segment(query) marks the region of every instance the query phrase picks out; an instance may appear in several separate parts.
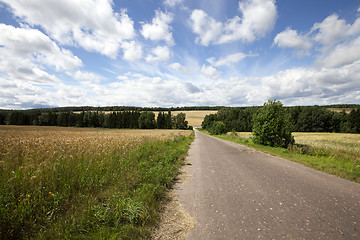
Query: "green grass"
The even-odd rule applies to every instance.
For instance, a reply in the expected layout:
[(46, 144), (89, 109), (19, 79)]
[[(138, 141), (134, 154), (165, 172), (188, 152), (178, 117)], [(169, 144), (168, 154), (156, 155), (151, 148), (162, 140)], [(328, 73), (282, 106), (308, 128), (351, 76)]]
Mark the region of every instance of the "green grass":
[[(315, 133), (298, 133), (298, 135), (302, 137), (300, 143), (309, 143), (310, 145), (305, 147), (307, 151), (302, 150), (304, 148), (296, 147), (287, 149), (281, 148), (277, 148), (256, 144), (252, 142), (249, 133), (232, 133), (225, 135), (214, 135), (216, 137), (237, 143), (245, 145), (271, 155), (281, 157), (327, 173), (341, 177), (355, 182), (360, 183), (360, 155), (353, 153), (359, 150), (355, 148), (352, 152), (350, 149), (339, 151), (339, 146), (343, 145), (343, 141), (336, 141), (331, 148), (324, 148), (323, 142), (315, 142), (314, 140), (310, 141), (309, 139), (314, 139)], [(327, 133), (326, 138), (329, 139), (334, 139), (334, 134), (331, 138), (331, 133)], [(357, 144), (353, 144), (350, 146), (357, 146)], [(356, 137), (356, 142), (360, 135)], [(295, 140), (297, 140), (295, 132)], [(339, 134), (338, 136), (344, 137)], [(206, 131), (200, 130), (206, 133)], [(319, 134), (322, 136), (325, 134)], [(323, 141), (329, 141), (328, 139)]]
[(166, 191), (172, 184), (179, 171), (194, 135), (192, 135), (175, 137), (167, 140), (151, 139), (143, 140), (137, 145), (126, 150), (100, 153), (93, 152), (89, 154), (82, 152), (63, 155), (54, 152), (54, 159), (49, 159), (39, 164), (28, 164), (26, 148), (19, 148), (12, 157), (14, 164), (4, 157), (0, 158), (0, 239), (145, 239), (150, 237), (151, 230), (157, 223), (162, 200), (166, 195)]

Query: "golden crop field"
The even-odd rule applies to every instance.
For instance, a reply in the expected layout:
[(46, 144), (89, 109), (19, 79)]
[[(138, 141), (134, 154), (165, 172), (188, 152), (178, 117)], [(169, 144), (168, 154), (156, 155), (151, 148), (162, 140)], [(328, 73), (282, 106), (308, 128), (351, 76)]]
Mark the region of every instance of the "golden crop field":
[[(96, 152), (97, 155), (110, 154), (116, 151), (125, 151), (135, 147), (143, 141), (147, 139), (161, 139), (163, 140), (173, 138), (182, 135), (189, 135), (191, 131), (179, 130), (155, 130), (109, 129), (73, 128), (53, 127), (31, 126), (0, 126), (0, 162), (5, 166), (22, 164), (34, 164), (47, 161), (46, 165), (50, 159), (56, 160), (56, 156), (68, 157), (83, 156)], [(19, 161), (18, 164), (14, 161)]]
[[(352, 159), (360, 164), (360, 134), (340, 133), (318, 133), (298, 132), (294, 132), (293, 135), (295, 139), (295, 143), (310, 146), (316, 149), (322, 150), (331, 154), (348, 159)], [(236, 136), (245, 140), (249, 140), (251, 136), (251, 132), (238, 132)]]
[(360, 165), (360, 134), (340, 133), (303, 133), (297, 132), (293, 134), (295, 138), (295, 142), (299, 144), (309, 145), (317, 149), (321, 149), (328, 152), (348, 158), (356, 160)]
[[(131, 130), (115, 129), (48, 127), (32, 126), (0, 126), (0, 215), (2, 219), (0, 223), (0, 239), (15, 239), (30, 238), (34, 235), (45, 239), (63, 239), (76, 234), (84, 234), (80, 230), (86, 226), (88, 232), (98, 233), (103, 236), (114, 234), (108, 229), (134, 229), (124, 231), (123, 234), (134, 234), (130, 231), (144, 232), (136, 229), (137, 222), (144, 222), (140, 227), (145, 227), (156, 218), (158, 204), (164, 191), (165, 184), (169, 184), (176, 175), (181, 162), (178, 157), (185, 154), (192, 130)], [(100, 234), (99, 228), (103, 229)]]
[[(185, 113), (186, 115), (186, 121), (188, 121), (188, 125), (191, 126), (201, 126), (205, 116), (210, 114), (214, 114), (218, 112), (219, 111), (207, 110), (202, 111), (194, 110), (192, 111), (171, 111), (172, 115), (176, 115), (179, 113)], [(157, 117), (158, 112), (154, 112), (156, 115)]]
[(328, 110), (335, 112), (339, 112), (346, 111), (344, 112), (349, 113), (353, 110), (355, 109), (353, 108), (328, 108)]

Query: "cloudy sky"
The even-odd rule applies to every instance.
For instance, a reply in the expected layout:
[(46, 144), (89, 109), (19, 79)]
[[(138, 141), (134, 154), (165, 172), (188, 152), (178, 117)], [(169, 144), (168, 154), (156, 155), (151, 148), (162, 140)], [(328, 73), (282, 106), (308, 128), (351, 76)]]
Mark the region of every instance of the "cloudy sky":
[(349, 103), (360, 103), (360, 1), (354, 0), (170, 0), (0, 0), (0, 109), (22, 109), (61, 106), (112, 106), (116, 105), (135, 106), (210, 106), (214, 105), (235, 106), (261, 105), (268, 99), (279, 99), (286, 105), (303, 105)]

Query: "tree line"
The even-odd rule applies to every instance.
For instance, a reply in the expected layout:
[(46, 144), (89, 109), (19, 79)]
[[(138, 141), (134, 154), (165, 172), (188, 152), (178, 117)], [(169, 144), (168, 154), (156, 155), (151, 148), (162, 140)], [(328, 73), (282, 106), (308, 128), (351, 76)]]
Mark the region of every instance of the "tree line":
[[(289, 122), (291, 127), (291, 131), (296, 132), (330, 132), (353, 133), (360, 133), (360, 109), (359, 105), (341, 105), (341, 107), (356, 107), (349, 113), (344, 112), (346, 111), (337, 112), (329, 110), (323, 106), (306, 106), (284, 107), (285, 113)], [(254, 123), (254, 117), (261, 107), (248, 107), (244, 108), (238, 107), (226, 107), (221, 109), (215, 114), (206, 115), (201, 127), (214, 134), (218, 134), (218, 132), (227, 132), (231, 131), (242, 132), (249, 132), (253, 131)]]
[(50, 111), (46, 112), (28, 111), (0, 111), (0, 124), (15, 125), (27, 125), (50, 126), (75, 127), (86, 127), (119, 128), (142, 129), (156, 129), (154, 128), (163, 129), (189, 129), (189, 128), (185, 113), (179, 113), (175, 115), (171, 115), (171, 111), (165, 112), (159, 112), (156, 118), (154, 112), (146, 111), (123, 111), (107, 113), (96, 111), (83, 111), (79, 113), (69, 112), (71, 111), (63, 112), (54, 112)]

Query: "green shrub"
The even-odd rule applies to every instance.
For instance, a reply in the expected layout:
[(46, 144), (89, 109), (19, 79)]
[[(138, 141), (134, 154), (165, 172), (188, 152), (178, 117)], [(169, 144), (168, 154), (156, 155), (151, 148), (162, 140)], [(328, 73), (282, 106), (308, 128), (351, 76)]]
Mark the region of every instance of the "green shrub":
[(208, 128), (209, 133), (212, 135), (218, 135), (222, 134), (227, 133), (227, 129), (226, 126), (223, 121), (218, 121), (214, 122), (210, 128)]
[(294, 143), (294, 139), (291, 133), (291, 127), (289, 123), (289, 117), (286, 113), (281, 101), (270, 100), (264, 104), (264, 106), (258, 110), (253, 119), (253, 141), (258, 144), (267, 145), (275, 147), (288, 147), (288, 145)]

